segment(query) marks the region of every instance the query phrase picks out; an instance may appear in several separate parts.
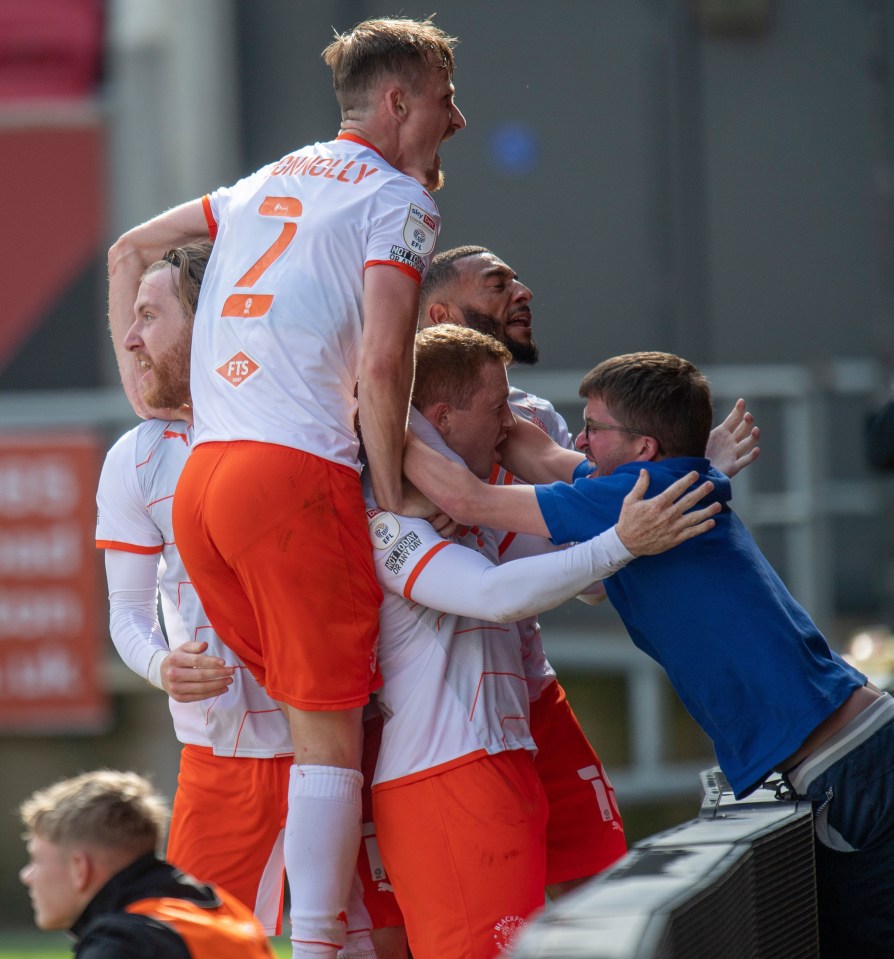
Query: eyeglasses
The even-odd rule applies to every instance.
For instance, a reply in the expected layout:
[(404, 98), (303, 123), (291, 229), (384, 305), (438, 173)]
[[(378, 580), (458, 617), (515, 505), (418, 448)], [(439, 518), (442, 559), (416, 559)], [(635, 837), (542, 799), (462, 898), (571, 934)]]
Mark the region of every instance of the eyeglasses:
[(614, 431), (643, 436), (648, 435), (642, 431), (617, 425), (605, 424), (594, 421), (589, 419), (585, 419), (584, 434), (586, 439), (589, 440), (591, 433), (597, 433), (603, 431)]

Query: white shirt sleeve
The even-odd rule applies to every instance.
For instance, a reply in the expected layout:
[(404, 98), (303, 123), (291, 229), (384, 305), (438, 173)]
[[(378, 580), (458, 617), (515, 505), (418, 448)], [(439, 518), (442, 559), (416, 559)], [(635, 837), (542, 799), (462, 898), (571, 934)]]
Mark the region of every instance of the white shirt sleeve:
[(158, 554), (142, 554), (113, 549), (108, 549), (104, 552), (110, 604), (110, 633), (117, 651), (127, 666), (159, 689), (163, 689), (161, 678), (162, 661), (169, 650), (159, 622), (157, 608), (157, 588)]
[(96, 544), (98, 548), (113, 549), (145, 553), (160, 554), (164, 544), (162, 534), (149, 515), (137, 473), (136, 461), (139, 426), (123, 435), (109, 451), (102, 468), (97, 493), (97, 513)]
[(558, 552), (518, 559), (496, 566), (476, 551), (456, 544), (450, 544), (430, 557), (411, 584), (409, 598), (432, 609), (498, 622), (512, 622), (552, 608), (573, 597), (596, 580), (604, 579), (633, 559), (612, 528), (593, 539)]

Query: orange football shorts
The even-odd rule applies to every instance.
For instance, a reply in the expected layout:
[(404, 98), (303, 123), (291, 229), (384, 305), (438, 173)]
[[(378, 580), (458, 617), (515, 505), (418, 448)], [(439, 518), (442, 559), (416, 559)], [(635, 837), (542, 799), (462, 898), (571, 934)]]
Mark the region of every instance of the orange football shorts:
[(351, 469), (304, 452), (274, 444), (240, 441), (201, 444), (192, 451), (181, 475), (173, 502), (173, 520), (178, 549), (207, 615), (222, 641), (241, 658), (273, 699), (303, 710), (345, 710), (365, 705), (370, 692), (381, 684), (377, 663), (378, 612), (382, 594), (375, 576), (359, 476)]

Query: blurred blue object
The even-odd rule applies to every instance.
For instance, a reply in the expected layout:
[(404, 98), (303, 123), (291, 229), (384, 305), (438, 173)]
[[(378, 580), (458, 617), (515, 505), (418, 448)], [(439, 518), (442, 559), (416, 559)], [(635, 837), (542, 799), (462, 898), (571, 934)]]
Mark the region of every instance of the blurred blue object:
[(496, 125), (490, 136), (490, 153), (491, 161), (498, 171), (514, 175), (524, 175), (532, 172), (539, 166), (541, 153), (539, 138), (535, 129), (530, 125), (521, 121), (507, 121)]

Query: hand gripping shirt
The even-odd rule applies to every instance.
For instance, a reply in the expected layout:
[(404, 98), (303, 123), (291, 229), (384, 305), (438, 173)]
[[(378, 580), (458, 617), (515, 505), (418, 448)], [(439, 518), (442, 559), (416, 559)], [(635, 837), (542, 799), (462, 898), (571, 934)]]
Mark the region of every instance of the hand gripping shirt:
[(713, 741), (718, 761), (738, 797), (747, 794), (802, 745), (807, 736), (867, 680), (834, 653), (802, 607), (795, 601), (730, 506), (731, 482), (705, 459), (680, 457), (654, 462), (635, 462), (618, 467), (609, 477), (586, 477), (587, 464), (581, 464), (574, 484), (559, 483), (536, 487), (538, 503), (555, 542), (580, 541), (601, 532), (617, 519), (623, 500), (644, 467), (650, 474), (649, 496), (655, 495), (692, 469), (714, 483), (714, 490), (699, 506), (718, 500), (724, 505), (713, 529), (660, 555), (642, 557), (604, 582), (607, 595), (621, 617), (634, 643), (663, 666), (685, 707)]
[[(169, 646), (173, 648), (189, 640), (209, 642), (206, 653), (223, 658), (227, 664), (237, 666), (232, 684), (222, 696), (194, 703), (169, 702), (178, 741), (213, 749), (214, 755), (263, 758), (292, 753), (288, 723), (278, 706), (270, 699), (238, 657), (225, 647), (211, 627), (183, 565), (174, 541), (171, 513), (174, 491), (189, 452), (192, 431), (182, 421), (147, 420), (122, 436), (107, 454), (99, 482), (96, 544), (98, 548), (160, 556), (158, 580), (161, 591)], [(149, 645), (153, 638), (147, 634), (144, 641)]]
[(358, 442), (354, 428), (361, 334), (364, 270), (384, 263), (420, 282), (433, 255), (440, 222), (435, 202), (417, 181), (394, 168), (369, 144), (347, 133), (333, 141), (304, 147), (204, 200), (214, 247), (205, 276), (194, 325), (191, 382), (197, 441), (253, 440), (297, 448), (358, 470)]

